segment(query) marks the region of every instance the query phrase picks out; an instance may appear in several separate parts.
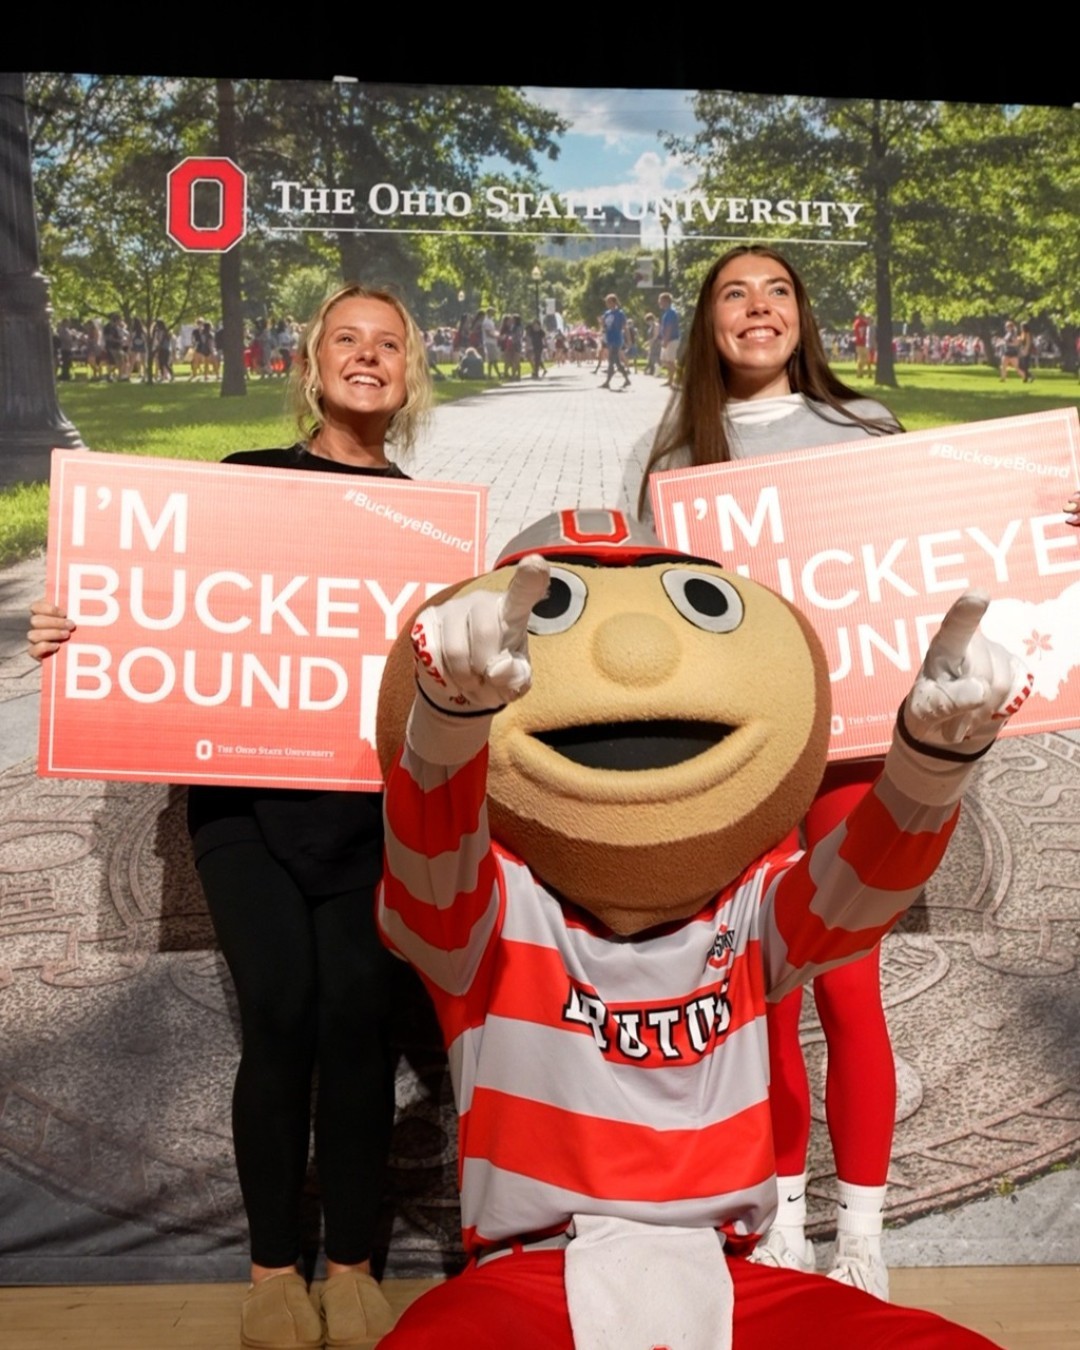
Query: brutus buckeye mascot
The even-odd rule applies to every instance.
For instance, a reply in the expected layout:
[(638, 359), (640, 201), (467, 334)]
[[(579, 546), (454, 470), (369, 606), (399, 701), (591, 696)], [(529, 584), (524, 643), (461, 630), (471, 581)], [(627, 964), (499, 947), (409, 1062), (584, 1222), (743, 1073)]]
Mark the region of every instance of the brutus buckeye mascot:
[(808, 622), (779, 596), (708, 561), (673, 553), (618, 512), (577, 510), (552, 516), (515, 539), (492, 573), (445, 594), (420, 614), (391, 657), (384, 680), (378, 737), (387, 775), (387, 864), (379, 911), (384, 939), (419, 970), (433, 998), (446, 1040), (460, 1119), (460, 1188), (468, 1269), (418, 1301), (382, 1345), (387, 1349), (762, 1350), (773, 1345), (964, 1347), (990, 1343), (929, 1314), (897, 1308), (830, 1280), (744, 1261), (775, 1211), (775, 1177), (768, 1100), (765, 1006), (827, 966), (870, 950), (917, 895), (946, 848), (968, 773), (1027, 691), (1020, 664), (976, 631), (986, 598), (969, 595), (953, 605), (902, 708), (880, 781), (842, 826), (804, 856), (789, 841), (822, 776), (830, 718), (827, 665)]

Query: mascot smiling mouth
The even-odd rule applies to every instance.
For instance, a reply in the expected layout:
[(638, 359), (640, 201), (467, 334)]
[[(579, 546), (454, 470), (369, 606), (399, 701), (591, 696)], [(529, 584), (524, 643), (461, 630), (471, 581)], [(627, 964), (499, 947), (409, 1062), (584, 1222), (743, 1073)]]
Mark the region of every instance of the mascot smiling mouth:
[(644, 771), (667, 768), (696, 758), (723, 742), (736, 728), (727, 724), (671, 719), (592, 724), (531, 733), (534, 738), (565, 758), (585, 768), (626, 772)]
[[(616, 512), (570, 511), (537, 523), (511, 542), (493, 573), (457, 587), (457, 593), (508, 590), (519, 563), (539, 548), (551, 568), (547, 592), (516, 618), (527, 627), (533, 682), (529, 697), (508, 701), (491, 724), (486, 783), (488, 820), (500, 845), (530, 866), (551, 890), (624, 937), (692, 914), (786, 833), (805, 811), (819, 783), (829, 735), (829, 685), (826, 658), (808, 622), (782, 598), (711, 561), (670, 550)], [(413, 642), (408, 624), (390, 655), (380, 697), (380, 754), (388, 770), (412, 706)]]

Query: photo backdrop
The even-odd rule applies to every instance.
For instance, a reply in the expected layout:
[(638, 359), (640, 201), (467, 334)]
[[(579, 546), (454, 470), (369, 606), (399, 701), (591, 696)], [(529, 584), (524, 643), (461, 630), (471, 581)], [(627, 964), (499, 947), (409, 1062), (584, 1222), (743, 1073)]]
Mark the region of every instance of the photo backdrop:
[[(61, 409), (80, 404), (76, 430), (92, 450), (139, 454), (147, 426), (175, 428), (175, 455), (221, 457), (207, 446), (225, 391), (253, 402), (278, 373), (243, 372), (241, 351), (263, 324), (304, 317), (342, 277), (396, 285), (449, 369), (484, 309), (580, 337), (584, 360), (553, 365), (545, 381), (503, 384), (442, 405), (409, 467), (416, 476), (489, 485), (488, 560), (527, 521), (559, 505), (632, 506), (665, 395), (658, 378), (641, 374), (624, 396), (596, 389), (590, 340), (607, 291), (616, 291), (641, 334), (666, 289), (687, 326), (700, 278), (717, 253), (742, 240), (774, 242), (802, 272), (840, 377), (889, 404), (911, 429), (1071, 405), (1080, 325), (1080, 139), (1072, 110), (681, 91), (422, 87), (30, 73), (21, 87), (41, 270), (49, 278), (50, 324), (161, 319), (180, 340), (175, 383), (135, 390), (94, 378), (83, 347), (56, 353)], [(0, 1280), (240, 1279), (246, 1269), (242, 1210), (230, 1157), (229, 1098), (239, 1042), (232, 993), (188, 857), (181, 788), (37, 779), (30, 742), (0, 772), (0, 999), (5, 1035), (0, 1064)], [(942, 869), (883, 951), (883, 980), (901, 1090), (889, 1201), (888, 1257), (896, 1264), (1080, 1260), (1080, 995), (1076, 972), (1080, 910), (1075, 852), (1080, 746), (1072, 732), (1016, 738), (987, 759)], [(458, 1260), (453, 1110), (439, 1042), (417, 988), (402, 974), (398, 1119), (385, 1221), (391, 1272), (436, 1273)], [(811, 1154), (812, 1227), (828, 1237), (834, 1172), (823, 1120), (823, 1037), (809, 998), (802, 1023), (818, 1119)], [(23, 367), (12, 353), (35, 332), (32, 298), (2, 316), (0, 456), (23, 435)], [(6, 155), (0, 185), (0, 264), (27, 267), (18, 161)], [(1030, 322), (1039, 346), (1034, 385), (1001, 384), (996, 366), (1006, 320)], [(198, 319), (223, 332), (225, 378), (192, 378), (185, 350)], [(855, 374), (853, 326), (859, 314), (873, 326), (876, 375)], [(34, 675), (23, 660), (1, 693), (21, 699)]]

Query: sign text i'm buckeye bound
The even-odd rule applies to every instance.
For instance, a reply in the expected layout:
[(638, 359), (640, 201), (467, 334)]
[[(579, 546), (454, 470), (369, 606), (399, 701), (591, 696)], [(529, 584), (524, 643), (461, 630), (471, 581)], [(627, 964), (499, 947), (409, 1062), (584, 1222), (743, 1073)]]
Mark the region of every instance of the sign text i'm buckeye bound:
[(362, 790), (381, 784), (374, 743), (375, 707), (385, 657), (404, 620), (431, 594), (482, 569), (487, 489), (478, 487), (56, 450), (52, 468), (47, 594), (77, 625), (72, 637), (44, 666), (38, 771), (45, 776)]
[(649, 484), (658, 532), (667, 545), (711, 558), (782, 593), (808, 616), (823, 642), (829, 662), (833, 704), (831, 759), (871, 756), (887, 749), (897, 708), (912, 683), (930, 639), (954, 598), (972, 588), (983, 588), (993, 597), (981, 629), (1026, 661), (1034, 679), (1034, 693), (1007, 735), (1080, 726), (1080, 532), (1065, 525), (1063, 505), (1080, 483), (1080, 420), (1070, 408), (660, 473)]

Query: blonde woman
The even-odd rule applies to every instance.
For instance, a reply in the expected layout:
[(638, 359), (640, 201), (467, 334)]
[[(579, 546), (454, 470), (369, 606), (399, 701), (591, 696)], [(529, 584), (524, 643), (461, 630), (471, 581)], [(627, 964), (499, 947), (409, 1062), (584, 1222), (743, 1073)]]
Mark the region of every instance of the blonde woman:
[[(387, 1035), (397, 963), (381, 947), (373, 922), (373, 895), (381, 872), (382, 822), (380, 794), (200, 786), (189, 790), (189, 824), (196, 863), (221, 948), (234, 979), (242, 1023), (242, 1052), (234, 1091), (233, 1128), (238, 1172), (250, 1229), (252, 1284), (242, 1307), (241, 1344), (251, 1350), (368, 1345), (394, 1321), (369, 1265), (393, 1118), (393, 1069)], [(293, 372), (293, 395), (300, 439), (291, 446), (228, 455), (226, 463), (381, 477), (406, 477), (388, 455), (388, 446), (408, 451), (430, 404), (429, 380), (421, 334), (400, 301), (390, 293), (350, 285), (326, 299), (307, 327)], [(300, 1253), (300, 1206), (310, 1144), (312, 1083), (317, 1070), (318, 1088), (314, 1114), (315, 1153), (322, 1198), (327, 1275), (317, 1309), (296, 1266)], [(44, 659), (69, 637), (74, 626), (56, 608), (39, 601), (32, 607), (31, 654)]]

